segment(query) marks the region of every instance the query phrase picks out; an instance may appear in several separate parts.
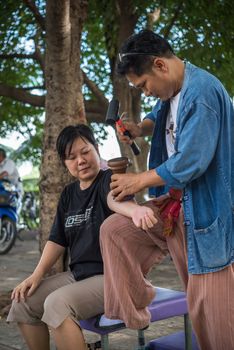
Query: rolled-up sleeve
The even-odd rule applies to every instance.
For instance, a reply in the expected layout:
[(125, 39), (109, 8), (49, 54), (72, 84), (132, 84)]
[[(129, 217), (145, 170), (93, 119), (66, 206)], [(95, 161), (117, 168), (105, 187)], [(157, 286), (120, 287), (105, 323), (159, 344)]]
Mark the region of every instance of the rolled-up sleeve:
[(155, 123), (157, 116), (157, 114), (161, 107), (161, 102), (159, 99), (156, 104), (152, 110), (152, 111), (147, 114), (144, 118), (145, 121), (145, 119), (149, 119), (151, 120)]

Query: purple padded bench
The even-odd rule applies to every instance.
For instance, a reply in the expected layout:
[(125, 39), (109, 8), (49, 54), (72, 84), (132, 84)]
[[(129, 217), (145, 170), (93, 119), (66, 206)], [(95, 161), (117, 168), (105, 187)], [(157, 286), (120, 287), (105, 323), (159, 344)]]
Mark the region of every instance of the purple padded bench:
[[(151, 340), (147, 345), (146, 349), (149, 350), (177, 350), (186, 349), (185, 335), (183, 331), (179, 332), (173, 334), (158, 338), (158, 339)], [(199, 350), (199, 348), (197, 344), (196, 339), (194, 334), (192, 334), (192, 349), (195, 350)]]
[[(174, 333), (168, 336), (159, 338), (151, 341), (145, 346), (144, 330), (138, 330), (138, 345), (137, 350), (199, 350), (194, 335), (192, 338), (192, 332), (188, 316), (187, 310), (186, 293), (169, 289), (161, 288), (156, 287), (156, 296), (149, 306), (149, 310), (151, 314), (151, 323), (154, 322), (176, 316), (184, 316), (184, 332)], [(80, 324), (83, 329), (91, 331), (100, 335), (101, 337), (102, 350), (109, 350), (109, 345), (108, 334), (122, 329), (119, 326), (115, 328), (111, 327), (111, 329), (103, 328), (97, 325), (97, 316), (89, 319), (80, 321)], [(123, 329), (125, 328), (124, 324), (122, 328)]]

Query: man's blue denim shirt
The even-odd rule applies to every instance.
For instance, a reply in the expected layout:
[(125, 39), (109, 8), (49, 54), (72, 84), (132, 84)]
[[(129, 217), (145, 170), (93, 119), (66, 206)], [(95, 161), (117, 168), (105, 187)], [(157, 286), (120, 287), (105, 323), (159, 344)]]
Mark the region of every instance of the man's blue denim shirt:
[(156, 121), (152, 141), (148, 168), (156, 170), (157, 174), (165, 180), (167, 188), (150, 189), (150, 194), (158, 195), (164, 192), (169, 188), (183, 189), (183, 205), (187, 237), (188, 267), (189, 273), (198, 274), (217, 271), (222, 269), (234, 262), (234, 112), (231, 100), (221, 82), (211, 74), (189, 63), (186, 63), (184, 80), (181, 92), (177, 115), (177, 124), (175, 146), (175, 153), (168, 159), (165, 141), (165, 122), (169, 106), (169, 101), (163, 102), (159, 101), (152, 112), (145, 117)]

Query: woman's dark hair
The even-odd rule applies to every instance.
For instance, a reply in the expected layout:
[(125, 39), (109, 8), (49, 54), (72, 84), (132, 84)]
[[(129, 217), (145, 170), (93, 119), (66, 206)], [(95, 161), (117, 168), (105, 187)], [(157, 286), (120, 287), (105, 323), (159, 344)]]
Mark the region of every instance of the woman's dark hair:
[(153, 56), (171, 58), (174, 54), (173, 50), (167, 40), (150, 30), (145, 29), (136, 34), (131, 35), (123, 44), (120, 51), (119, 56), (119, 61), (117, 65), (117, 74), (124, 76), (129, 73), (133, 73), (140, 76), (151, 69), (154, 58)]
[(57, 139), (56, 146), (57, 152), (59, 156), (63, 163), (66, 158), (70, 154), (72, 146), (74, 142), (77, 138), (81, 138), (85, 143), (87, 141), (96, 147), (97, 143), (94, 137), (92, 130), (86, 125), (82, 124), (77, 124), (79, 125), (71, 125), (64, 128), (60, 133)]

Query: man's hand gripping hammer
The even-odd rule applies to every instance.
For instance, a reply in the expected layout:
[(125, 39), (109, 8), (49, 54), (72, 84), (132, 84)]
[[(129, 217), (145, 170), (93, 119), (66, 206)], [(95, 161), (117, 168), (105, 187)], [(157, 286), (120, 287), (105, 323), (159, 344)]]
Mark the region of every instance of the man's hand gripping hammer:
[[(132, 137), (129, 131), (127, 130), (126, 129), (122, 121), (119, 117), (119, 113), (118, 115), (119, 109), (119, 101), (116, 99), (112, 99), (109, 104), (106, 116), (106, 124), (110, 125), (114, 127), (114, 126), (118, 125), (119, 131), (120, 129), (122, 133), (127, 136), (131, 139)], [(140, 149), (137, 144), (133, 141), (132, 141), (131, 145), (130, 145), (135, 156), (140, 154)]]

